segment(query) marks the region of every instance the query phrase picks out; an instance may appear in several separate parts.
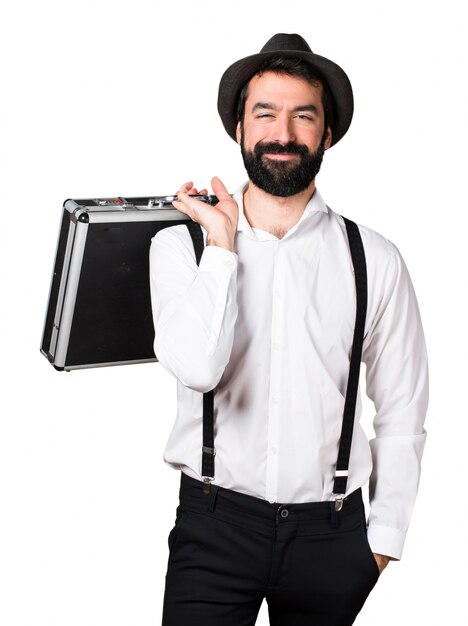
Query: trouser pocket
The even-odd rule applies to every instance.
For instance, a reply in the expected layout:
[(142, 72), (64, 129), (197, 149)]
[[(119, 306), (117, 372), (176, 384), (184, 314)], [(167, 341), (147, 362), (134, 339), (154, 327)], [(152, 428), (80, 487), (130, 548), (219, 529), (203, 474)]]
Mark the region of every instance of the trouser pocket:
[[(368, 543), (366, 533), (361, 521), (357, 521), (353, 528), (342, 529), (344, 525), (335, 531), (315, 532), (311, 523), (309, 535), (305, 524), (298, 527), (298, 534), (294, 540), (292, 558), (287, 563), (287, 569), (282, 576), (279, 572), (275, 578), (281, 583), (281, 588), (294, 599), (294, 606), (296, 611), (306, 615), (329, 615), (329, 624), (351, 624), (360, 610), (378, 580), (379, 574), (377, 563)], [(284, 557), (282, 563), (286, 562)]]
[(177, 509), (176, 518), (174, 525), (171, 530), (168, 536), (168, 546), (170, 553), (172, 553), (176, 545), (179, 534), (185, 517), (185, 512), (178, 507)]

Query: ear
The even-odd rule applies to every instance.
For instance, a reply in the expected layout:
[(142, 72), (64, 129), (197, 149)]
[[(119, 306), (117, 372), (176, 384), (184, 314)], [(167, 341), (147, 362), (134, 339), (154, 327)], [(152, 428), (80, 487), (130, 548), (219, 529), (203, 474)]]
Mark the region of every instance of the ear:
[(330, 148), (331, 143), (332, 139), (332, 134), (330, 126), (328, 126), (326, 133), (324, 146), (326, 150)]
[(237, 124), (236, 131), (236, 140), (239, 145), (241, 142), (241, 125), (240, 120)]

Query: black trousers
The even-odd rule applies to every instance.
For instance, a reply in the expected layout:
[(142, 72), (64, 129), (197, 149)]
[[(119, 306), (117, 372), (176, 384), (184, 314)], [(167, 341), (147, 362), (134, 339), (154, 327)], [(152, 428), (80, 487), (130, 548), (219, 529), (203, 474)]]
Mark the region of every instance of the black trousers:
[(352, 624), (379, 577), (378, 567), (367, 540), (365, 512), (360, 488), (344, 499), (342, 510), (337, 513), (332, 502), (317, 502), (294, 504), (274, 503), (211, 484), (211, 495), (203, 494), (203, 483), (181, 472), (181, 483), (175, 524), (168, 537), (169, 554), (165, 586), (162, 626), (251, 626), (255, 624), (262, 601), (266, 598), (271, 626), (347, 626)]

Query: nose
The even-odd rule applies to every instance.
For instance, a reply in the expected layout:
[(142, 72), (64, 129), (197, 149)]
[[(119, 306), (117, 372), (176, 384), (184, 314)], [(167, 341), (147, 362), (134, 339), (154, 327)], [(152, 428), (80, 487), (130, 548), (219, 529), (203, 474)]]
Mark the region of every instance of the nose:
[(274, 126), (272, 129), (273, 135), (271, 138), (272, 141), (277, 141), (283, 144), (285, 144), (291, 141), (295, 141), (295, 138), (292, 121), (288, 115), (285, 113), (277, 116)]

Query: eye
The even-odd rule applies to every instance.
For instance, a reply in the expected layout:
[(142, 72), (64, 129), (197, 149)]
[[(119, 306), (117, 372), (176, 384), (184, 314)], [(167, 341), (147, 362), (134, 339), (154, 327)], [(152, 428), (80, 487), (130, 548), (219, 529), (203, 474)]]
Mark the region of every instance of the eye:
[(261, 118), (272, 117), (272, 115), (270, 114), (264, 113), (266, 114), (260, 114), (256, 116), (259, 120)]
[(313, 121), (313, 118), (311, 116), (303, 114), (298, 114), (297, 117), (302, 120)]

